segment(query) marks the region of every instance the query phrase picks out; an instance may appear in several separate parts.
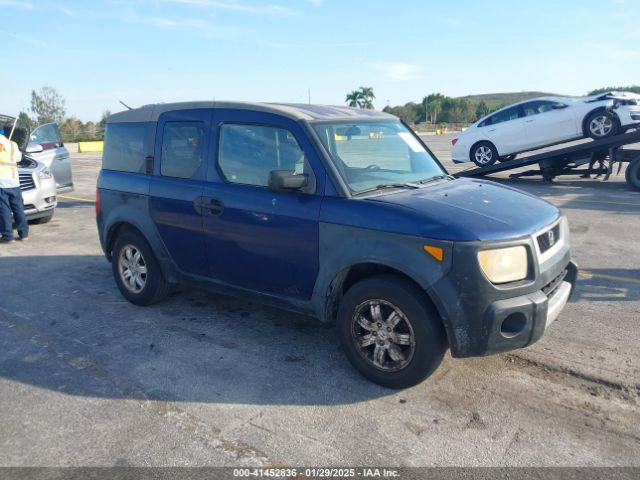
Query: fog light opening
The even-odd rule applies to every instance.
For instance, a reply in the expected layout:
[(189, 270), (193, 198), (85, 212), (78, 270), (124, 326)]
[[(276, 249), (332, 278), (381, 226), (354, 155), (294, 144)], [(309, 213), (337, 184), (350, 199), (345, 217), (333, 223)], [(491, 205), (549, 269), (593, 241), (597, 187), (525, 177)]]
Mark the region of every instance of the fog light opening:
[(513, 338), (520, 334), (524, 329), (526, 325), (527, 321), (526, 316), (522, 313), (518, 312), (517, 313), (513, 313), (507, 316), (502, 323), (501, 328), (501, 333), (503, 337), (508, 338)]

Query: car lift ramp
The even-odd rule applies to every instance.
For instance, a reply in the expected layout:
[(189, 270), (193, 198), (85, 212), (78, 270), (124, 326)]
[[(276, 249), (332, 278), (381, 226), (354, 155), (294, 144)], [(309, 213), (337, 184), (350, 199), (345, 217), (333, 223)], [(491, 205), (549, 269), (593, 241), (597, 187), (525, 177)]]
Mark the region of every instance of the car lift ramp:
[[(622, 147), (636, 143), (640, 143), (640, 128), (602, 140), (594, 140), (541, 153), (531, 155), (487, 166), (467, 169), (456, 173), (455, 177), (476, 177), (520, 168), (538, 164), (538, 169), (511, 174), (510, 178), (539, 175), (547, 182), (551, 182), (554, 178), (563, 175), (582, 175), (587, 177), (592, 174), (605, 175), (604, 181), (612, 174), (614, 165), (618, 162), (618, 174), (623, 163), (628, 163), (625, 176), (627, 182), (631, 187), (640, 190), (640, 149), (626, 149)], [(586, 164), (588, 168), (578, 168)]]

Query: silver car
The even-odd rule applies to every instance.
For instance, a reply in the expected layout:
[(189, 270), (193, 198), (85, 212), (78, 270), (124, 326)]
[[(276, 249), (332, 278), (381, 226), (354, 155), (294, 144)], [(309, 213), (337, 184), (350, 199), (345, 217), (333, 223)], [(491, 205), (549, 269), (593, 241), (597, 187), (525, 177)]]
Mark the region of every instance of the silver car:
[[(0, 123), (18, 145), (22, 153), (22, 159), (18, 165), (19, 180), (27, 219), (30, 223), (47, 223), (52, 219), (57, 203), (57, 188), (52, 169), (44, 162), (32, 157), (45, 151), (44, 145), (27, 143), (34, 137), (29, 134), (29, 128), (21, 121), (6, 115), (0, 115)], [(28, 144), (36, 153), (32, 154), (26, 153)], [(64, 169), (62, 169), (63, 175), (64, 180)], [(59, 162), (64, 164), (64, 160)], [(38, 129), (33, 132), (37, 133)]]
[(25, 151), (29, 157), (41, 163), (50, 168), (54, 178), (58, 193), (62, 193), (72, 191), (74, 187), (69, 153), (62, 140), (59, 129), (57, 124), (53, 123), (41, 125), (31, 132), (29, 137), (29, 141)]

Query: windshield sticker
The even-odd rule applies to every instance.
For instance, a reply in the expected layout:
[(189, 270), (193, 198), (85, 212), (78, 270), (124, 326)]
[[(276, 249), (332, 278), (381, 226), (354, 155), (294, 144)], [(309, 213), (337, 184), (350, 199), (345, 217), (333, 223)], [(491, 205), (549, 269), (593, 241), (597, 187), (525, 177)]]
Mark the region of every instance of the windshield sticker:
[(408, 132), (398, 132), (398, 136), (404, 140), (406, 144), (410, 147), (412, 151), (417, 153), (424, 152), (424, 150), (422, 146), (412, 134)]

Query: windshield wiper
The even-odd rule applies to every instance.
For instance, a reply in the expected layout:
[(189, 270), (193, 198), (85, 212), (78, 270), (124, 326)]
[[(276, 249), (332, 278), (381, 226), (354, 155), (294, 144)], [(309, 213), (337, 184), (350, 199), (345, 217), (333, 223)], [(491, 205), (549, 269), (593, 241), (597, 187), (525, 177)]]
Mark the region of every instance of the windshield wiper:
[(421, 187), (417, 183), (412, 183), (406, 182), (408, 183), (396, 183), (380, 184), (375, 187), (355, 192), (355, 195), (363, 194), (385, 189), (392, 189), (392, 188), (396, 189), (400, 188), (405, 189), (416, 189)]
[(441, 175), (436, 175), (432, 177), (425, 179), (419, 181), (418, 184), (424, 184), (429, 183), (435, 181), (442, 180), (446, 179), (453, 180), (456, 178), (448, 174), (439, 174)]

